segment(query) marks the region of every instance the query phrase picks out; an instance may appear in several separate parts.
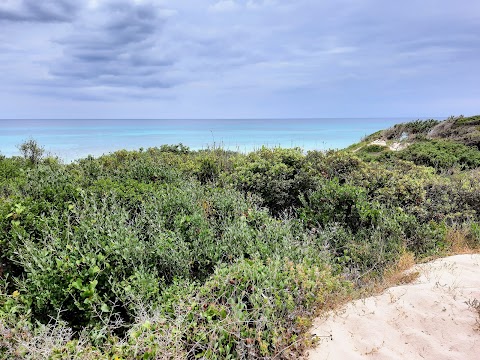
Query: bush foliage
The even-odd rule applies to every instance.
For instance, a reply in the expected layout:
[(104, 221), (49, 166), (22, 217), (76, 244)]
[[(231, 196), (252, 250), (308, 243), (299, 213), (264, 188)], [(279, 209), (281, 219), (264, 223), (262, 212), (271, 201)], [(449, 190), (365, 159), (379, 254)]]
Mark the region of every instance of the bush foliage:
[[(395, 154), (380, 147), (368, 147), (363, 153), (383, 153), (363, 161), (362, 154), (340, 151), (302, 153), (301, 149), (262, 148), (246, 155), (216, 148), (195, 152), (180, 144), (133, 151), (123, 150), (97, 158), (88, 157), (67, 165), (42, 156), (0, 158), (0, 358), (166, 359), (171, 358), (204, 359), (295, 358), (312, 342), (305, 334), (315, 313), (328, 307), (371, 279), (380, 278), (407, 250), (420, 258), (444, 254), (451, 250), (453, 234), (461, 234), (470, 247), (480, 246), (480, 153), (474, 148), (443, 140), (422, 140)], [(420, 135), (439, 125), (434, 122), (403, 124), (402, 129)]]
[(429, 141), (423, 141), (412, 144), (405, 149), (399, 152), (396, 156), (402, 159), (411, 161), (418, 165), (422, 165), (432, 167), (438, 169), (449, 169), (455, 167), (459, 167), (463, 170), (477, 168), (480, 164), (480, 150), (455, 142), (444, 140), (431, 140)]

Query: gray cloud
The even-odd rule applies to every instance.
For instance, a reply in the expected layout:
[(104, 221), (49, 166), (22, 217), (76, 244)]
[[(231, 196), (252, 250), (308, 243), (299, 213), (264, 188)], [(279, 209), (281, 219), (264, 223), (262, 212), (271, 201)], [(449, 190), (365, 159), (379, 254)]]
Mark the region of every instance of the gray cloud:
[(98, 86), (115, 87), (167, 88), (175, 85), (175, 79), (167, 72), (168, 68), (174, 65), (174, 60), (163, 51), (161, 47), (162, 29), (168, 17), (168, 13), (163, 9), (150, 2), (137, 3), (126, 0), (101, 2), (96, 8), (84, 10), (77, 20), (73, 23), (71, 32), (56, 42), (62, 46), (62, 56), (49, 65), (49, 72), (53, 77), (52, 84), (59, 84), (84, 87)]
[(67, 22), (74, 19), (81, 5), (80, 1), (72, 0), (8, 0), (0, 3), (0, 20), (17, 22), (15, 21), (45, 22)]
[[(96, 7), (91, 0), (26, 1), (0, 0), (1, 48), (0, 70), (4, 75), (0, 89), (7, 93), (16, 91), (42, 94), (42, 99), (81, 101), (97, 100), (106, 104), (124, 104), (130, 99), (168, 99), (168, 105), (161, 108), (189, 117), (214, 115), (211, 111), (227, 111), (232, 114), (264, 110), (270, 117), (277, 114), (297, 116), (296, 111), (310, 112), (308, 116), (320, 114), (327, 108), (333, 113), (338, 107), (355, 109), (400, 103), (402, 98), (402, 111), (409, 99), (418, 104), (422, 101), (435, 103), (445, 83), (455, 83), (449, 92), (458, 97), (473, 98), (479, 94), (475, 80), (478, 76), (476, 61), (480, 55), (480, 3), (476, 0), (465, 0), (460, 7), (449, 0), (435, 0), (394, 2), (375, 0), (298, 1), (275, 0), (214, 0), (202, 1), (180, 0), (98, 0)], [(204, 112), (188, 113), (194, 106)], [(27, 27), (21, 22), (30, 21)], [(364, 115), (372, 114), (365, 109)], [(450, 103), (442, 100), (441, 105)]]

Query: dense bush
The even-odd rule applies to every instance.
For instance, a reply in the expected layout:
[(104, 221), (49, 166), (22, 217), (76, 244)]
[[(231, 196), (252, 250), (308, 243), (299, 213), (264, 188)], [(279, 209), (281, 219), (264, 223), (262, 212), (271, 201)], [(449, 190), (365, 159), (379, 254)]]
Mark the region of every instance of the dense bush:
[(226, 176), (226, 181), (233, 184), (240, 190), (247, 193), (254, 193), (260, 196), (262, 200), (262, 204), (269, 208), (274, 215), (277, 215), (299, 205), (299, 195), (311, 189), (314, 179), (306, 173), (303, 167), (304, 157), (300, 149), (284, 149), (278, 148), (270, 149), (263, 147), (263, 148), (244, 157), (239, 157), (235, 159), (233, 164), (234, 170)]
[(320, 176), (327, 179), (332, 180), (336, 178), (343, 183), (349, 179), (352, 173), (361, 168), (363, 164), (362, 160), (357, 156), (348, 152), (338, 151), (329, 151), (325, 152), (315, 151), (309, 151), (305, 157), (305, 166), (309, 174), (315, 176)]
[(409, 146), (405, 149), (397, 153), (396, 156), (402, 159), (412, 161), (418, 165), (430, 166), (437, 169), (448, 169), (457, 166), (463, 169), (471, 169), (480, 166), (480, 152), (478, 149), (466, 146), (465, 145), (449, 141), (441, 140), (432, 140), (430, 141), (424, 141), (415, 143)]
[(336, 178), (335, 180), (328, 180), (319, 184), (317, 189), (303, 198), (303, 207), (301, 212), (301, 216), (306, 222), (315, 226), (325, 227), (327, 224), (336, 223), (346, 226), (354, 231), (363, 227), (371, 225), (379, 215), (378, 204), (368, 202), (365, 189), (347, 184), (341, 185)]
[(374, 201), (391, 206), (406, 208), (422, 204), (426, 199), (426, 184), (434, 179), (434, 171), (429, 168), (415, 166), (414, 164), (404, 161), (394, 161), (390, 162), (375, 162), (365, 164), (350, 176), (350, 182), (356, 186), (365, 190), (367, 194), (367, 198), (370, 203)]
[[(310, 324), (307, 317), (311, 316), (314, 304), (327, 304), (333, 294), (342, 291), (343, 283), (331, 275), (329, 269), (312, 263), (294, 263), (287, 260), (280, 259), (267, 261), (253, 260), (242, 260), (229, 267), (219, 268), (211, 278), (195, 293), (193, 298), (183, 303), (184, 309), (175, 308), (173, 313), (167, 313), (166, 316), (176, 316), (183, 313), (183, 318), (186, 324), (182, 327), (185, 352), (195, 356), (215, 359), (234, 358), (259, 358), (284, 352), (284, 356), (295, 354), (295, 347), (301, 347), (302, 343), (297, 341)], [(159, 329), (163, 330), (161, 324), (151, 324)], [(174, 292), (168, 296), (177, 296)]]

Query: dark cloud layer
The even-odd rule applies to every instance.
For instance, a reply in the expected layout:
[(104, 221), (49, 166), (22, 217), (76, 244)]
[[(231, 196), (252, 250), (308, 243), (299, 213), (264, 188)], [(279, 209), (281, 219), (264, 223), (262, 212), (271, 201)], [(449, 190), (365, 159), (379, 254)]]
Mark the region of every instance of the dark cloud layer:
[(168, 77), (166, 70), (174, 62), (159, 49), (163, 26), (167, 17), (161, 8), (151, 3), (136, 3), (126, 0), (101, 3), (98, 7), (85, 11), (82, 15), (73, 25), (71, 32), (57, 41), (62, 47), (62, 57), (50, 63), (50, 72), (56, 82), (69, 83), (75, 86), (107, 86), (116, 87), (129, 86), (147, 88), (153, 87), (164, 88), (172, 86), (173, 82)]
[(66, 22), (74, 19), (80, 6), (81, 2), (74, 0), (7, 0), (0, 4), (0, 20), (11, 21), (49, 22)]

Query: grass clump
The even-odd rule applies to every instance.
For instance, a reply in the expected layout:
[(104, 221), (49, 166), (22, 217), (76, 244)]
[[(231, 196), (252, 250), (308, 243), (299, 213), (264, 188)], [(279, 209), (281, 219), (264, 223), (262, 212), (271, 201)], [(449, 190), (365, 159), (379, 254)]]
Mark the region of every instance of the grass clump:
[(478, 331), (480, 331), (480, 302), (478, 299), (474, 298), (466, 301), (466, 305), (477, 313), (477, 316), (475, 328)]

